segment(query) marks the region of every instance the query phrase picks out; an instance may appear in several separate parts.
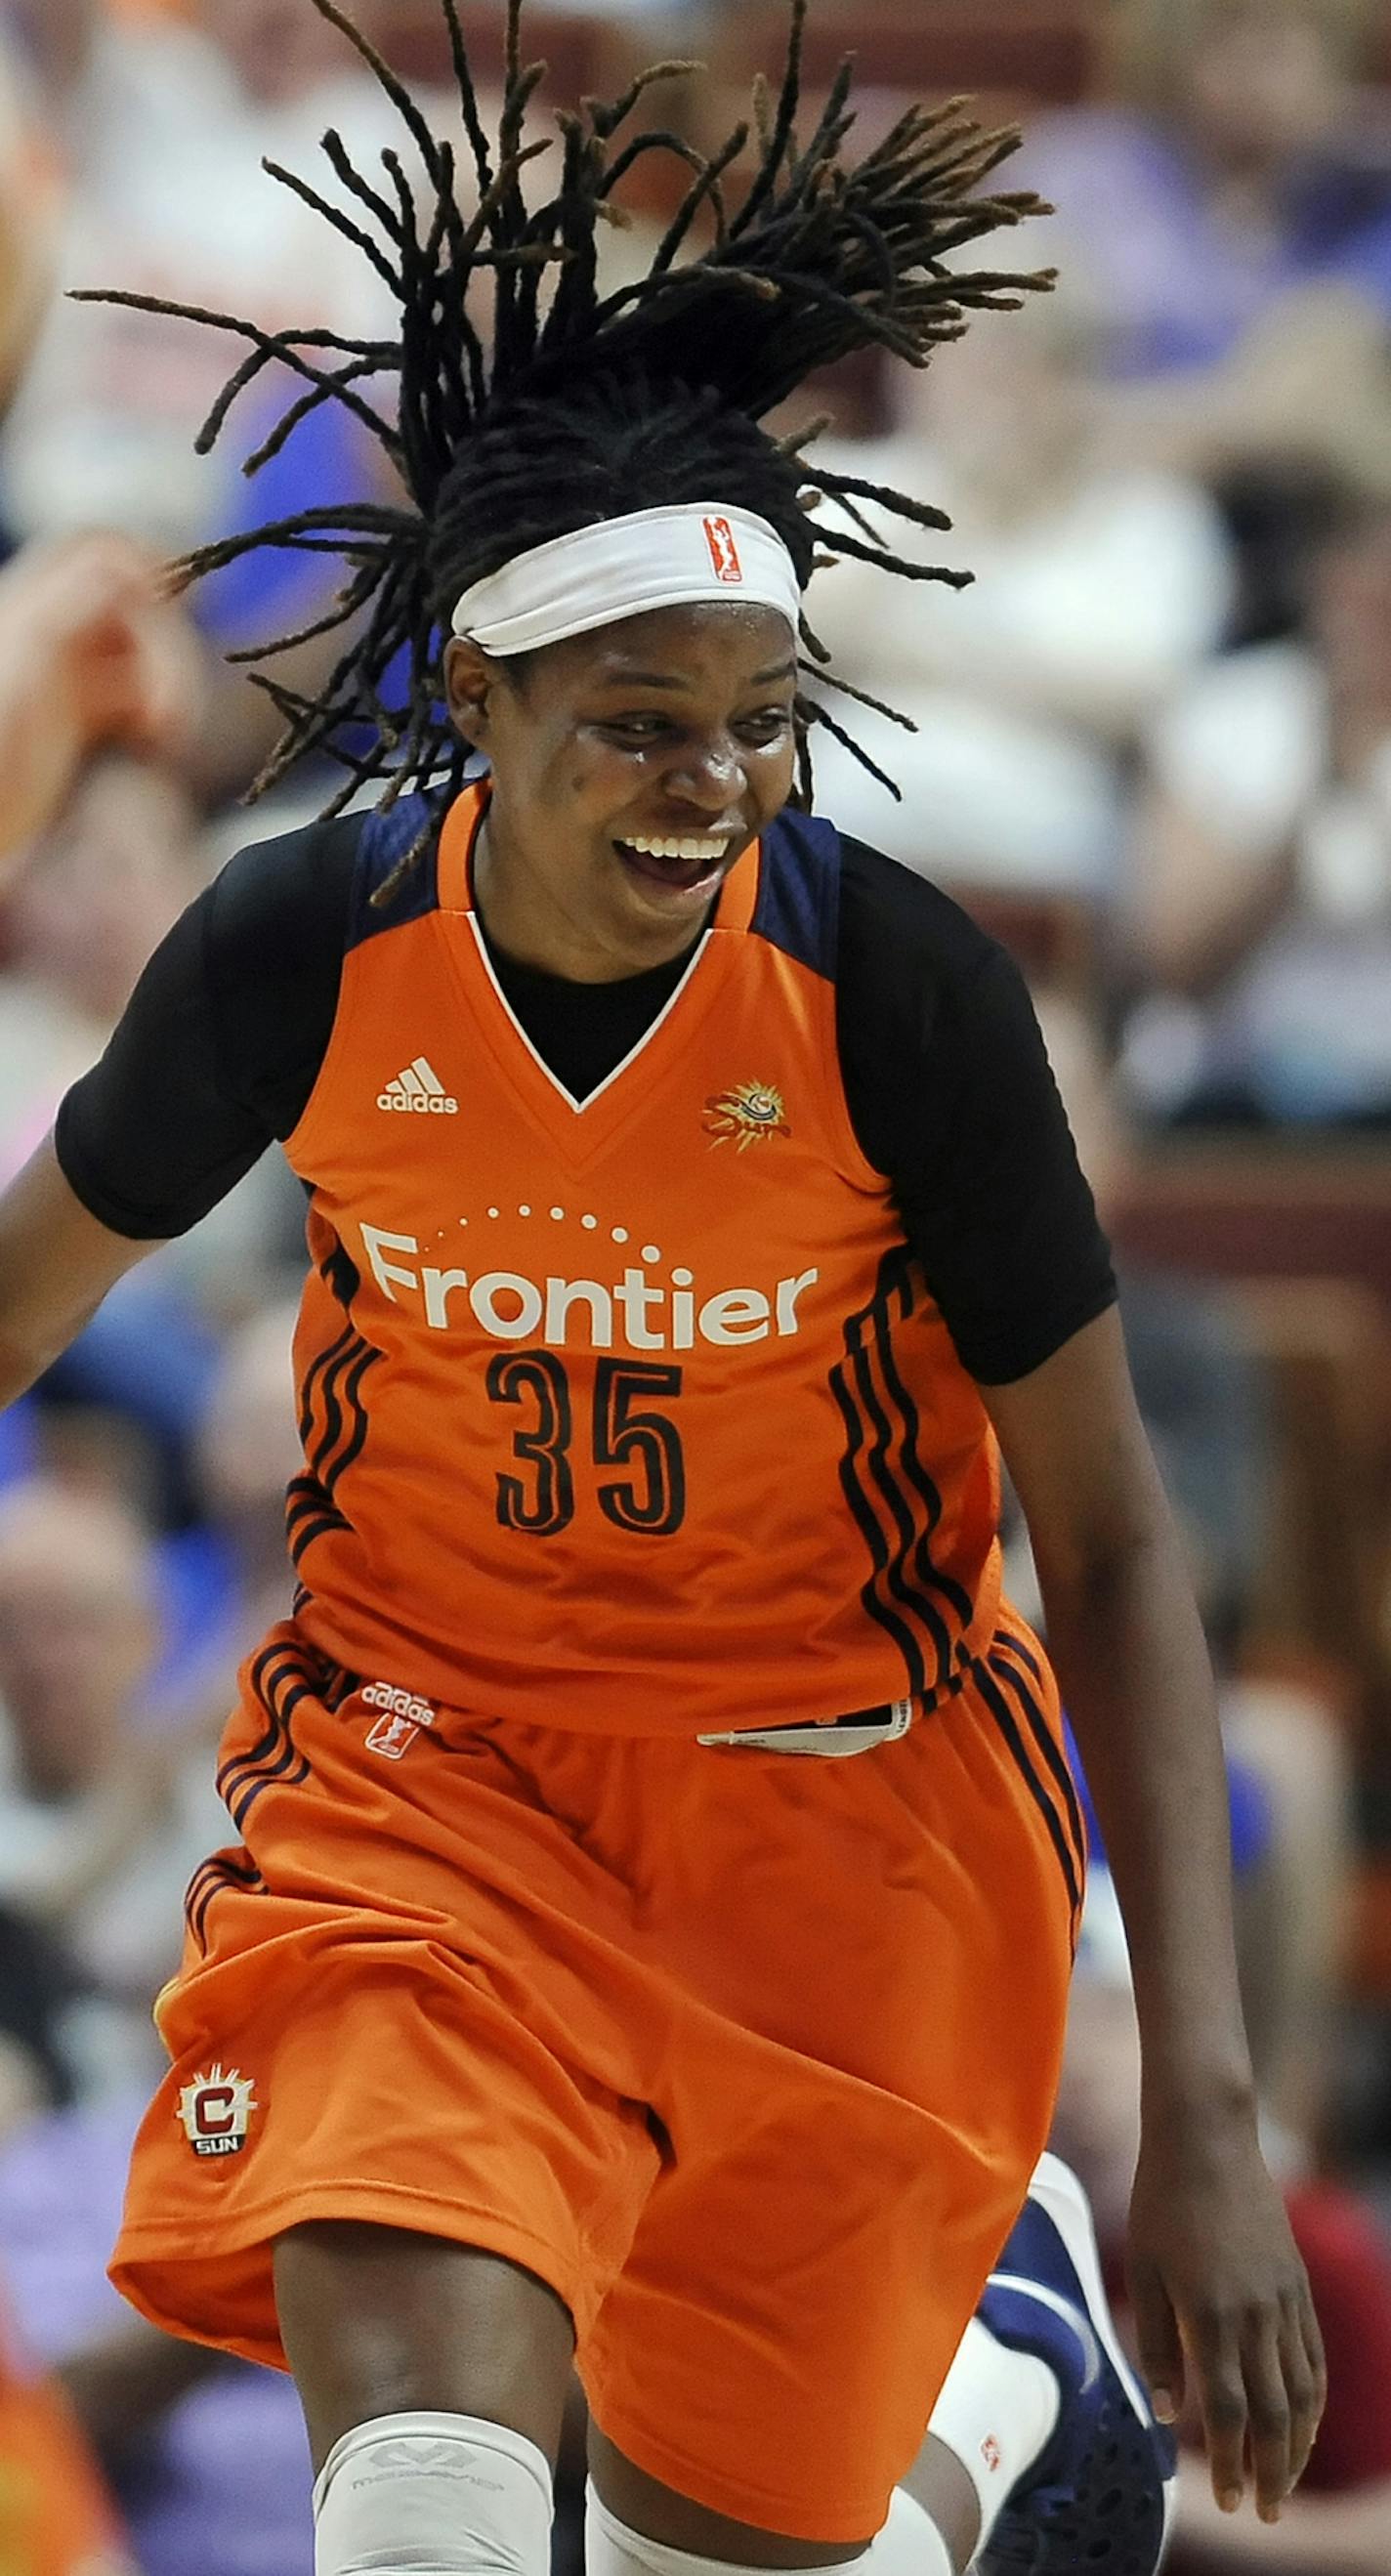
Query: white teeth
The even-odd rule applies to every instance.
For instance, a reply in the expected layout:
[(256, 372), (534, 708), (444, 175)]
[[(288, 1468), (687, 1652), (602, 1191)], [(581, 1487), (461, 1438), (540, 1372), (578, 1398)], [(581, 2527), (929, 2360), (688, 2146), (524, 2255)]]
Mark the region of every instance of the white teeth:
[(634, 836), (625, 845), (640, 854), (681, 861), (715, 861), (723, 855), (725, 844), (722, 839), (658, 839)]

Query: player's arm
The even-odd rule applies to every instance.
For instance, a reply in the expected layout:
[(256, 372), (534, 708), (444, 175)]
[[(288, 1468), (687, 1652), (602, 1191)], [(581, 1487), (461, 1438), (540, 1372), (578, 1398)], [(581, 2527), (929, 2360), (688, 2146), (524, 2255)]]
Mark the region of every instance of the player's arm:
[(63, 1174), (50, 1134), (0, 1199), (0, 1406), (8, 1405), (29, 1387), (79, 1334), (110, 1289), (155, 1243), (118, 1235), (88, 1211)]
[(249, 1171), (273, 1137), (290, 1134), (312, 1089), (336, 1009), (357, 830), (352, 823), (307, 830), (243, 852), (189, 908), (153, 954), (101, 1060), (66, 1095), (53, 1133), (0, 1200), (0, 1402), (11, 1402), (75, 1338), (108, 1291), (143, 1255), (194, 1225)]
[(1145, 2368), (1181, 2402), (1187, 2366), (1204, 2420), (1216, 2488), (1241, 2492), (1249, 2437), (1259, 2505), (1272, 2513), (1304, 2463), (1321, 2406), (1322, 2360), (1302, 2267), (1257, 2148), (1252, 2080), (1237, 1997), (1224, 1769), (1206, 1648), (1178, 1540), (1129, 1383), (1109, 1255), (1019, 970), (944, 897), (852, 843), (843, 890), (839, 994), (841, 1058), (852, 1119), (871, 1162), (889, 1178), (929, 1287), (994, 1421), (1028, 1520), (1045, 1600), (1048, 1644), (1087, 1765), (1126, 1917), (1145, 2047), (1144, 2152), (1132, 2210), (1132, 2245)]
[(1020, 1381), (981, 1388), (1028, 1522), (1044, 1606), (1049, 1650), (1085, 1763), (1126, 1922), (1143, 2048), (1142, 2151), (1132, 2207), (1131, 2260), (1143, 2362), (1152, 2383), (1178, 2407), (1189, 2379), (1205, 2426), (1215, 2495), (1239, 2500), (1251, 2473), (1260, 2512), (1272, 2517), (1305, 2464), (1323, 2404), (1323, 2359), (1309, 2292), (1283, 2206), (1259, 2156), (1254, 2087), (1239, 1998), (1232, 1919), (1226, 1782), (1211, 1670), (1180, 1542), (1134, 1402), (1117, 1314), (1100, 1315)]

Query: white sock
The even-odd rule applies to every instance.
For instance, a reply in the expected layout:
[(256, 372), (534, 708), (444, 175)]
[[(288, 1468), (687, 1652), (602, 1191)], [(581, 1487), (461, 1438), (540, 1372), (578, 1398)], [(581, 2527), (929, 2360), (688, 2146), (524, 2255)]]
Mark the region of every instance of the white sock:
[[(737, 2566), (675, 2549), (631, 2530), (605, 2508), (591, 2481), (586, 2496), (586, 2576), (767, 2576), (767, 2571)], [(903, 2489), (895, 2489), (884, 2526), (859, 2557), (816, 2570), (782, 2571), (782, 2576), (953, 2576), (952, 2560), (936, 2526), (923, 2507)]]
[(446, 2412), (411, 2412), (377, 2417), (351, 2430), (333, 2446), (314, 2486), (315, 2576), (436, 2576), (549, 2576), (552, 2486), (549, 2464), (538, 2446), (513, 2430), (483, 2419)]
[(982, 2510), (980, 2548), (1012, 2488), (1040, 2456), (1057, 2425), (1062, 2396), (1056, 2376), (1043, 2360), (1001, 2344), (977, 2318), (970, 2320), (931, 2417), (928, 2431), (952, 2453), (970, 2477)]

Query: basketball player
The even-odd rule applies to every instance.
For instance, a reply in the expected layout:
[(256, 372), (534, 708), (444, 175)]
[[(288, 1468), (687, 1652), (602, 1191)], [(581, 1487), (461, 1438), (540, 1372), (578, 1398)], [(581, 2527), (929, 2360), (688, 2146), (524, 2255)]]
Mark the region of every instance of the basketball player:
[[(116, 1038), (0, 1211), (4, 1392), (26, 1384), (140, 1253), (195, 1220), (277, 1136), (308, 1189), (311, 1268), (296, 1345), (305, 1464), (288, 1497), (295, 1609), (248, 1660), (219, 1775), (238, 1838), (192, 1881), (185, 1961), (158, 2014), (172, 2066), (139, 2140), (115, 2277), (157, 2322), (295, 2371), (315, 2451), (319, 2576), (543, 2576), (555, 2442), (573, 2353), (591, 2399), (593, 2576), (864, 2566), (875, 2576), (1014, 2566), (1149, 2576), (1163, 2550), (1166, 2457), (1154, 2418), (1196, 2399), (1221, 2495), (1274, 2517), (1308, 2453), (1322, 2393), (1317, 2330), (1279, 2201), (1260, 2163), (1232, 1958), (1222, 1766), (1199, 1628), (1125, 1375), (1108, 1261), (1017, 972), (950, 902), (807, 810), (806, 590), (821, 549), (896, 563), (873, 512), (935, 523), (928, 505), (821, 472), (759, 425), (813, 367), (874, 342), (921, 363), (969, 312), (1040, 283), (956, 263), (1031, 201), (979, 192), (1009, 141), (919, 110), (853, 163), (844, 77), (798, 142), (798, 42), (737, 197), (738, 136), (695, 180), (645, 282), (602, 296), (594, 240), (620, 171), (662, 136), (615, 141), (637, 95), (564, 120), (560, 165), (527, 205), (516, 8), (497, 146), (481, 130), (452, 0), (446, 0), (481, 211), (457, 213), (452, 161), (381, 64), (435, 188), (431, 208), (327, 146), (359, 237), (401, 296), (400, 346), (256, 338), (238, 386), (274, 354), (378, 424), (411, 506), (308, 513), (266, 539), (346, 551), (348, 645), (321, 703), (286, 696), (285, 759), (371, 725), (349, 779), (385, 778), (382, 803), (243, 854), (157, 952)], [(999, 1591), (997, 1440), (1029, 1515), (1056, 1658), (1124, 1896), (1146, 2046), (1146, 2117), (1131, 2249), (1153, 2409), (1115, 2351), (1077, 2188), (1045, 2158), (1083, 1858), (1050, 1664)], [(496, 288), (486, 348), (464, 290), (482, 271)], [(394, 368), (401, 400), (389, 421), (368, 397)]]

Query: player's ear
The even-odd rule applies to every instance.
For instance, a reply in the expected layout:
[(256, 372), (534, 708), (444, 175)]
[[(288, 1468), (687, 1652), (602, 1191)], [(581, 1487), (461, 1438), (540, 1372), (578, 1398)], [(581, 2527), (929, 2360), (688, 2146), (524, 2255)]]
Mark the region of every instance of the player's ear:
[(464, 738), (479, 749), (487, 749), (491, 692), (496, 674), (486, 654), (475, 644), (466, 638), (452, 638), (446, 646), (443, 661), (446, 701), (451, 719)]

